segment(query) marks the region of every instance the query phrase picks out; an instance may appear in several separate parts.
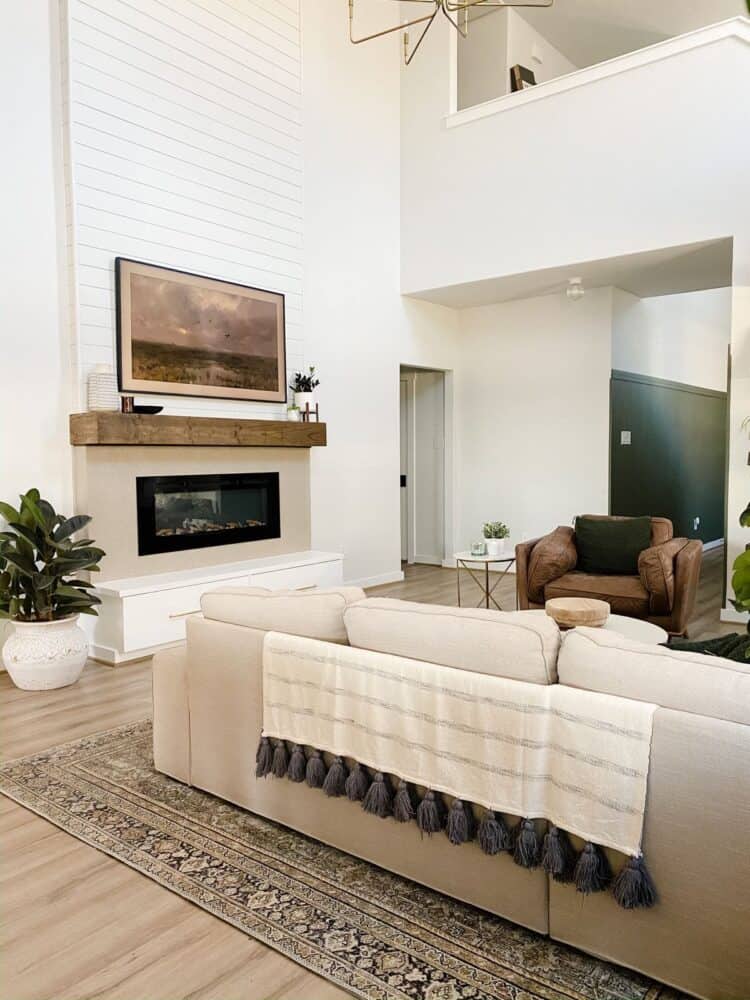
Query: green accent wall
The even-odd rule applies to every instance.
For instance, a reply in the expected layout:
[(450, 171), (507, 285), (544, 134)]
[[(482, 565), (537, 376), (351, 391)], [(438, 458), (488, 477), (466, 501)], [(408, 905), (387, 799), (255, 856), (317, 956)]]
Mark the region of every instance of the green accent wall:
[[(725, 491), (727, 424), (727, 393), (614, 370), (611, 382), (610, 473), (610, 513), (618, 515), (657, 515), (669, 517), (673, 521), (676, 536), (712, 541), (725, 536)], [(621, 444), (621, 431), (630, 431), (631, 444)], [(700, 527), (694, 529), (694, 517), (700, 517)]]

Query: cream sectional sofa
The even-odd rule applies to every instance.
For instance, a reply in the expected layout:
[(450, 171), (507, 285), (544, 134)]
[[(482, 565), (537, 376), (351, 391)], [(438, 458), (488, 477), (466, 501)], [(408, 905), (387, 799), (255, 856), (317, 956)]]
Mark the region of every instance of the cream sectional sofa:
[[(366, 597), (358, 588), (289, 593), (237, 588), (210, 592), (202, 598), (203, 616), (188, 620), (186, 646), (159, 652), (154, 659), (154, 760), (158, 770), (355, 855), (585, 951), (632, 968), (706, 1000), (750, 999), (750, 669), (743, 664), (636, 643), (610, 632), (578, 628), (562, 639), (554, 623), (543, 615), (449, 608)], [(433, 836), (426, 850), (417, 824), (378, 820), (343, 798), (328, 798), (303, 783), (255, 779), (255, 750), (262, 723), (262, 647), (266, 631), (284, 632), (537, 684), (560, 684), (656, 703), (643, 848), (660, 895), (654, 909), (630, 911), (619, 909), (608, 892), (584, 897), (538, 871), (518, 867), (509, 855), (487, 857), (474, 842), (455, 848), (445, 836)], [(623, 859), (612, 857), (613, 867), (620, 868)]]

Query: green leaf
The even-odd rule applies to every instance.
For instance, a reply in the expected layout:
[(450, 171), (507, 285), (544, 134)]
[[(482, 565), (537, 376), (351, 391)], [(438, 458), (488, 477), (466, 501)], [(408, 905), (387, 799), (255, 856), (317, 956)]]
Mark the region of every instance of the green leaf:
[(739, 520), (740, 526), (745, 527), (750, 527), (750, 502), (740, 516)]
[(8, 522), (18, 521), (19, 517), (19, 512), (8, 503), (0, 501), (0, 514)]
[(68, 538), (73, 534), (77, 532), (87, 525), (91, 520), (90, 515), (76, 515), (62, 522), (55, 530), (52, 536), (54, 541), (58, 542)]
[(7, 562), (13, 566), (23, 574), (32, 578), (37, 572), (37, 568), (34, 563), (17, 553), (13, 552), (5, 552), (4, 556)]
[[(44, 517), (37, 503), (39, 496), (37, 490), (29, 491), (26, 495), (22, 496), (21, 515), (25, 512), (29, 514), (33, 521), (46, 533), (47, 525)], [(36, 493), (36, 498), (32, 497), (32, 493)]]

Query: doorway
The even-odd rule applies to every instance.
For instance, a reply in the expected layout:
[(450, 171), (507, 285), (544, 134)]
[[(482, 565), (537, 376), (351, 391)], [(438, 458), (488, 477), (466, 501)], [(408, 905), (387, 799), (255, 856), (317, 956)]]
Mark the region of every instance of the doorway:
[(401, 366), (400, 371), (400, 460), (401, 556), (402, 562), (442, 565), (445, 555), (446, 483), (445, 437), (446, 381), (444, 371)]

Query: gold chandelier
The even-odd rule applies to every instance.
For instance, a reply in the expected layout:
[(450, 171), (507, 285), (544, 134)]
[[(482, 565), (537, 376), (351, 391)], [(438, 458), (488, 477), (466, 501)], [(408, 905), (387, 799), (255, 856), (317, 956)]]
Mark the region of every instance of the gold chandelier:
[[(417, 52), (426, 34), (438, 14), (442, 14), (459, 34), (464, 38), (468, 35), (469, 21), (469, 13), (472, 8), (500, 8), (504, 7), (547, 8), (553, 6), (554, 0), (489, 0), (392, 0), (400, 5), (404, 3), (417, 3), (431, 7), (431, 12), (422, 16), (406, 20), (395, 26), (358, 38), (354, 38), (354, 12), (355, 0), (349, 0), (349, 40), (355, 45), (399, 31), (403, 31), (403, 49), (405, 66), (409, 65)], [(416, 25), (424, 25), (414, 45), (410, 48), (409, 28)]]

